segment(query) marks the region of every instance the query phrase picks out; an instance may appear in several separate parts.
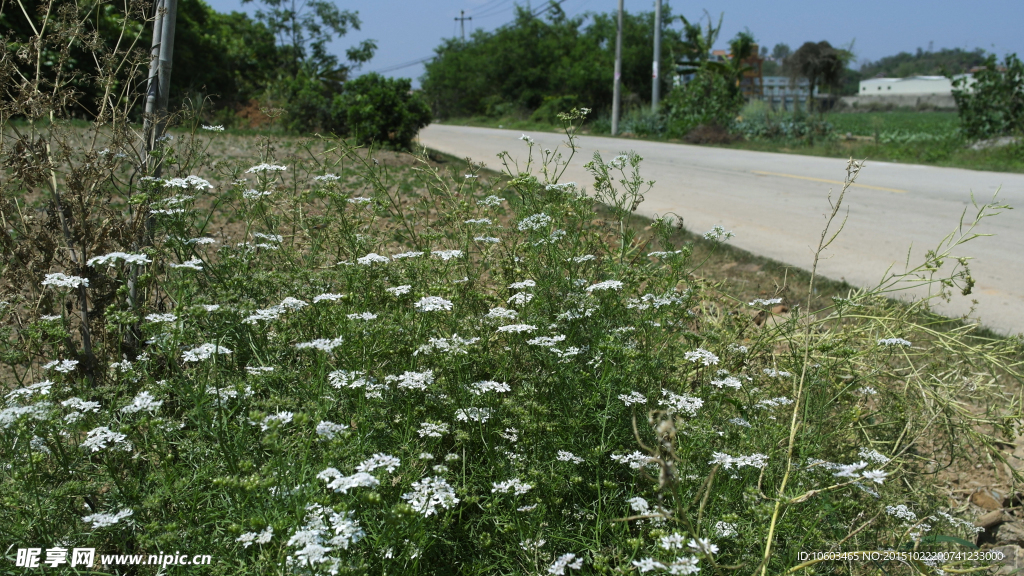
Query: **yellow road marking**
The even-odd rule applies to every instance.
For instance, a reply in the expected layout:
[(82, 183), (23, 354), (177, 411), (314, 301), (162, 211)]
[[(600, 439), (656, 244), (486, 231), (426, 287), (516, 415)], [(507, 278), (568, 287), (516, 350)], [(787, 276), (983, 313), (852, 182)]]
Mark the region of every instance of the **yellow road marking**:
[[(763, 171), (752, 171), (752, 173), (762, 175), (784, 177), (825, 183), (836, 184), (841, 186), (845, 183), (842, 181), (833, 180), (787, 174)], [(909, 193), (906, 190), (874, 186), (856, 183), (855, 182), (854, 186), (870, 189), (900, 193)]]

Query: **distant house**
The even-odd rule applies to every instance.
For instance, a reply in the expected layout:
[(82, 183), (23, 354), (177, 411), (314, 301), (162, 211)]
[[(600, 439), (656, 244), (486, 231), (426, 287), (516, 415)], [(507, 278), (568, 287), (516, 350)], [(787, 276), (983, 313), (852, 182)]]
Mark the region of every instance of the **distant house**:
[[(795, 82), (786, 76), (763, 76), (762, 81), (762, 95), (760, 99), (769, 104), (772, 109), (792, 111), (798, 107), (805, 110), (809, 91), (809, 81), (805, 78), (799, 78)], [(815, 97), (819, 96), (819, 88), (815, 86)]]
[[(858, 95), (863, 97), (893, 95), (912, 95), (916, 96), (935, 95), (952, 95), (952, 80), (944, 76), (915, 76), (906, 78), (875, 78), (860, 81)], [(968, 83), (972, 77), (968, 76)]]

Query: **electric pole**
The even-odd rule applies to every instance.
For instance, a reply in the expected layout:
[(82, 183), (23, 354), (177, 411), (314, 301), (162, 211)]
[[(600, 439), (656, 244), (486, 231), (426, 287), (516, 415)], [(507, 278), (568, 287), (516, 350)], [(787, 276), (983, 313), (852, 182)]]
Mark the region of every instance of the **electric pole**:
[(657, 112), (660, 96), (659, 64), (661, 51), (661, 10), (662, 0), (656, 0), (655, 7), (654, 36), (654, 48), (652, 74), (652, 111)]
[(618, 20), (616, 42), (614, 73), (613, 104), (611, 124), (611, 135), (616, 135), (618, 131), (618, 124), (620, 109), (620, 89), (621, 67), (622, 34), (623, 24), (623, 0), (619, 0), (618, 5)]
[(465, 20), (472, 20), (472, 17), (464, 17), (464, 10), (460, 10), (460, 16), (453, 19), (457, 21), (460, 21), (462, 41), (465, 41), (465, 35), (464, 24)]
[[(150, 154), (156, 147), (157, 141), (163, 134), (167, 120), (167, 110), (173, 58), (173, 48), (175, 29), (177, 0), (154, 0), (155, 16), (151, 49), (151, 60), (148, 81), (143, 133), (146, 141), (147, 162), (152, 162)], [(159, 177), (161, 165), (151, 166), (151, 176)]]

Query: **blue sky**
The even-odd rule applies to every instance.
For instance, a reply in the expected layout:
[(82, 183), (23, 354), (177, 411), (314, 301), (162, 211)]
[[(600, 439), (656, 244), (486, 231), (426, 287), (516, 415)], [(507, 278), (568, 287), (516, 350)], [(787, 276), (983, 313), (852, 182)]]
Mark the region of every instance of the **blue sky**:
[[(981, 48), (999, 55), (1014, 52), (1024, 56), (1024, 35), (1020, 32), (1024, 17), (1024, 0), (863, 0), (852, 2), (823, 2), (819, 0), (720, 0), (716, 2), (667, 2), (675, 13), (683, 13), (689, 18), (699, 17), (705, 8), (716, 17), (725, 12), (720, 45), (747, 27), (762, 45), (773, 46), (781, 41), (795, 48), (804, 42), (825, 40), (842, 47), (853, 41), (857, 61), (874, 60), (903, 51), (914, 52), (919, 47), (927, 49), (931, 42), (935, 48)], [(331, 45), (339, 55), (345, 48), (368, 38), (377, 40), (379, 48), (374, 59), (363, 68), (362, 72), (388, 70), (384, 75), (417, 79), (423, 72), (422, 64), (387, 70), (430, 56), (442, 39), (459, 35), (458, 23), (454, 20), (463, 9), (474, 20), (466, 22), (466, 36), (476, 29), (492, 30), (511, 21), (515, 3), (526, 5), (526, 0), (352, 0), (335, 2), (340, 8), (357, 11), (362, 21), (361, 30), (351, 32)], [(566, 0), (561, 6), (571, 16), (588, 11), (603, 12), (616, 10), (617, 0)], [(254, 12), (258, 2), (242, 6), (240, 0), (206, 0), (219, 12), (239, 11)], [(653, 11), (653, 0), (624, 0), (628, 12)], [(533, 9), (544, 5), (540, 0), (531, 0)]]

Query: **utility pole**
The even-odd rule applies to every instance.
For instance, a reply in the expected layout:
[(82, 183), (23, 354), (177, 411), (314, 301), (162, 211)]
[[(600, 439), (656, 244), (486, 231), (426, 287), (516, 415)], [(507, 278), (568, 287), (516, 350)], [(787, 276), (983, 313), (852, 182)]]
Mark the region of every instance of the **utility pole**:
[[(166, 128), (170, 81), (173, 61), (173, 48), (175, 29), (177, 0), (154, 0), (155, 16), (151, 49), (151, 60), (148, 81), (143, 133), (145, 138), (146, 155), (148, 164), (152, 162), (151, 152), (156, 148), (157, 142)], [(161, 166), (150, 166), (150, 176), (159, 177)]]
[(618, 124), (620, 109), (620, 95), (621, 61), (623, 19), (623, 0), (619, 0), (618, 5), (618, 22), (617, 29), (614, 74), (613, 103), (611, 126), (611, 135), (616, 135), (618, 131)]
[(472, 20), (472, 17), (464, 17), (464, 10), (460, 10), (460, 16), (453, 19), (457, 21), (460, 21), (462, 41), (465, 41), (465, 35), (464, 24), (465, 20)]
[(656, 0), (655, 7), (654, 36), (654, 48), (652, 74), (652, 111), (657, 112), (660, 96), (660, 89), (659, 66), (661, 51), (661, 12), (662, 0)]

